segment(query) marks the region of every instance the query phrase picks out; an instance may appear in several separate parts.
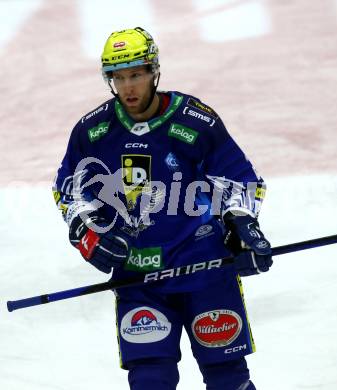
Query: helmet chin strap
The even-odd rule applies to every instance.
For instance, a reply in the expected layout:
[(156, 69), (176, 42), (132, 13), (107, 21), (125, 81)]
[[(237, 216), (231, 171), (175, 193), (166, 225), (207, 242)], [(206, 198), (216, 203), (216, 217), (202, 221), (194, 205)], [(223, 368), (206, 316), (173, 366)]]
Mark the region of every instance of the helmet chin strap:
[[(139, 113), (141, 114), (147, 111), (148, 109), (151, 105), (154, 99), (159, 83), (160, 75), (160, 71), (158, 74), (157, 80), (156, 84), (154, 81), (155, 77), (154, 76), (153, 82), (152, 89), (148, 104), (146, 106), (143, 112)], [(116, 99), (118, 99), (121, 104), (123, 104), (122, 103), (117, 92), (115, 92), (111, 83), (111, 79), (108, 79), (108, 84), (110, 88), (111, 92)]]

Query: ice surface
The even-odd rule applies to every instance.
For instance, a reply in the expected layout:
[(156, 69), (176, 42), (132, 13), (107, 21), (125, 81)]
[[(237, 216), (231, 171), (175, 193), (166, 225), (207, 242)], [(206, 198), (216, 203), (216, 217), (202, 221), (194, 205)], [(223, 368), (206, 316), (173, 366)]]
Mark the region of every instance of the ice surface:
[[(128, 389), (126, 372), (119, 368), (115, 323), (113, 293), (106, 292), (7, 313), (6, 301), (77, 287), (106, 280), (105, 276), (84, 263), (67, 241), (67, 229), (54, 205), (49, 189), (37, 187), (20, 189), (10, 188), (0, 190), (0, 204), (7, 203), (0, 215), (1, 256), (0, 353), (0, 388), (7, 390), (53, 390), (89, 390), (96, 388)], [(246, 301), (258, 352), (248, 357), (251, 374), (259, 390), (299, 390), (306, 389), (335, 390), (337, 385), (336, 361), (337, 313), (336, 291), (337, 269), (337, 245), (277, 257), (271, 272), (261, 276), (244, 279)], [(261, 224), (274, 246), (336, 233), (337, 206), (335, 201), (337, 194), (337, 178), (333, 176), (315, 176), (268, 179), (269, 188), (261, 216)], [(185, 333), (182, 339), (183, 358), (180, 364), (181, 380), (178, 389), (204, 389), (201, 376), (191, 354)]]
[(133, 28), (139, 26), (149, 31), (155, 36), (156, 31), (155, 24), (155, 19), (151, 5), (149, 0), (132, 0), (132, 7), (128, 1), (106, 0), (78, 0), (80, 5), (78, 9), (80, 15), (82, 42), (82, 49), (85, 54), (96, 61), (100, 56), (103, 50), (103, 46), (107, 38), (112, 32), (128, 28)]
[(215, 42), (230, 41), (247, 38), (257, 37), (271, 32), (271, 19), (263, 2), (259, 1), (247, 1), (242, 4), (241, 2), (235, 3), (230, 7), (218, 10), (218, 9), (213, 13), (208, 13), (200, 19), (200, 29), (201, 37), (206, 41)]
[(20, 27), (28, 18), (31, 15), (40, 7), (44, 0), (31, 0), (27, 1), (17, 0), (2, 0), (0, 3), (0, 23), (1, 27), (0, 42), (0, 53), (3, 46), (6, 45), (15, 34)]
[[(61, 141), (64, 122), (59, 122), (63, 115), (77, 121), (74, 112), (82, 112), (83, 101), (76, 100), (83, 90), (76, 82), (75, 76), (85, 79), (92, 75), (91, 58), (98, 64), (102, 45), (112, 29), (139, 25), (149, 29), (162, 43), (163, 63), (167, 65), (166, 77), (174, 75), (175, 83), (170, 88), (183, 85), (186, 91), (192, 90), (217, 102), (232, 127), (241, 129), (239, 135), (242, 140), (248, 128), (251, 150), (256, 150), (262, 170), (269, 168), (270, 154), (276, 157), (268, 172), (291, 173), (289, 163), (301, 171), (310, 170), (335, 172), (335, 90), (331, 82), (334, 74), (335, 4), (321, 3), (298, 0), (290, 2), (215, 0), (157, 2), (146, 0), (128, 2), (104, 0), (1, 0), (0, 5), (0, 54), (5, 53), (2, 59), (4, 93), (1, 98), (3, 160), (1, 178), (16, 176), (15, 168), (6, 166), (6, 155), (26, 157), (30, 180), (45, 178), (41, 171), (54, 169), (49, 150), (40, 150), (48, 157), (39, 160), (32, 152), (34, 145), (44, 140), (31, 135), (43, 126), (43, 134), (54, 144)], [(126, 372), (119, 368), (113, 294), (107, 292), (8, 313), (5, 301), (106, 281), (106, 276), (85, 264), (68, 242), (67, 229), (55, 207), (47, 184), (34, 187), (1, 187), (0, 192), (0, 299), (0, 390), (54, 390), (128, 389)], [(247, 358), (257, 390), (335, 390), (337, 386), (337, 300), (336, 296), (337, 262), (337, 245), (278, 257), (269, 274), (244, 279), (247, 305), (258, 352)], [(261, 216), (261, 225), (274, 246), (336, 233), (337, 201), (337, 177), (330, 175), (266, 178), (269, 188)], [(200, 390), (204, 387), (185, 334), (183, 334), (180, 389)], [(55, 10), (60, 18), (68, 41), (59, 41), (63, 35), (57, 34), (56, 48), (65, 47), (51, 57), (53, 79), (46, 79), (46, 55), (59, 24), (52, 18)], [(240, 46), (238, 41), (222, 46), (214, 43), (227, 37), (253, 36), (273, 32), (270, 42), (274, 50), (264, 51), (267, 41)], [(67, 72), (70, 53), (78, 53), (75, 42), (81, 42), (87, 62), (85, 72)], [(204, 54), (203, 47), (217, 54), (206, 77), (195, 58)], [(252, 6), (246, 31), (228, 20), (247, 16), (247, 10)], [(30, 46), (39, 35), (38, 45), (46, 45), (34, 55)], [(49, 113), (45, 104), (48, 95), (59, 95), (54, 101)], [(61, 14), (63, 9), (72, 11), (76, 4), (76, 13), (69, 12), (74, 32), (69, 29), (69, 16)], [(19, 116), (20, 126), (14, 121), (13, 109), (22, 108)], [(66, 100), (72, 111), (64, 113), (60, 102)], [(18, 72), (17, 66), (24, 60), (24, 72)], [(37, 18), (30, 19), (36, 10), (42, 11)], [(34, 89), (24, 81), (34, 79)], [(13, 142), (8, 144), (8, 135), (13, 135)], [(80, 39), (74, 35), (76, 30), (82, 35)], [(212, 87), (211, 79), (216, 79), (216, 87)], [(212, 37), (212, 44), (202, 45)], [(27, 110), (35, 114), (26, 117)]]

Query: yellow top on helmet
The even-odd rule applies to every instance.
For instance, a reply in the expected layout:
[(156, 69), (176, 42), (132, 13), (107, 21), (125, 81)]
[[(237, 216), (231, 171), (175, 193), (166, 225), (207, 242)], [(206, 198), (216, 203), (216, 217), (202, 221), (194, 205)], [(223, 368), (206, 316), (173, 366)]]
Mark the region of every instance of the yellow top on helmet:
[(150, 34), (140, 27), (135, 27), (137, 28), (113, 32), (109, 37), (105, 45), (101, 58), (103, 75), (109, 79), (111, 78), (112, 72), (118, 70), (136, 66), (147, 65), (151, 65), (152, 72), (156, 74), (159, 70), (158, 48)]

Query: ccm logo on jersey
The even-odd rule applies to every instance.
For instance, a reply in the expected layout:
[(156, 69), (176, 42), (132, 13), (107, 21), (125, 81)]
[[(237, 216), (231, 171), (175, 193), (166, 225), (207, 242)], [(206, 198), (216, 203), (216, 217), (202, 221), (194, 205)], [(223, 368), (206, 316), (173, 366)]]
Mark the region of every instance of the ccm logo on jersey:
[(136, 143), (127, 143), (126, 145), (125, 143), (125, 148), (145, 148), (145, 150), (148, 146), (148, 144)]
[(237, 346), (232, 348), (228, 348), (224, 350), (225, 355), (226, 354), (229, 354), (242, 351), (242, 350), (246, 350), (247, 349), (247, 345), (245, 344), (243, 345)]
[(183, 112), (185, 115), (189, 115), (195, 117), (208, 123), (210, 126), (211, 127), (214, 125), (215, 121), (215, 119), (211, 119), (211, 118), (207, 116), (197, 112), (191, 109), (190, 109), (186, 106), (183, 111)]

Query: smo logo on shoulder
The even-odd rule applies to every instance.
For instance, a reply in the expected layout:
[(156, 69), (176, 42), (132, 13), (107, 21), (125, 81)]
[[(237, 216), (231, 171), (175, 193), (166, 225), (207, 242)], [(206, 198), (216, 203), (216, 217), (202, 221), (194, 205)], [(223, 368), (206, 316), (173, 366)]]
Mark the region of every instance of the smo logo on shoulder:
[(164, 339), (171, 333), (171, 324), (165, 315), (157, 310), (149, 307), (144, 306), (136, 308), (126, 313), (121, 322), (120, 333), (124, 340), (133, 343), (150, 343), (159, 341)]

